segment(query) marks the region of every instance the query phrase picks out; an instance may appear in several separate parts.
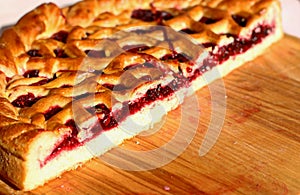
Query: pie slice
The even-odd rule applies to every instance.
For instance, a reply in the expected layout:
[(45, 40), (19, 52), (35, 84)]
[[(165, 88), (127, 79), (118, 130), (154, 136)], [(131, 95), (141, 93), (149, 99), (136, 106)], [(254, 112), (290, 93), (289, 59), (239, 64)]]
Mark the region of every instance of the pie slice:
[[(31, 190), (94, 157), (100, 155), (150, 127), (164, 115), (181, 104), (185, 97), (216, 79), (225, 76), (233, 70), (263, 53), (265, 49), (282, 37), (280, 6), (278, 0), (175, 0), (167, 3), (161, 0), (137, 0), (125, 1), (85, 0), (68, 7), (60, 8), (53, 3), (43, 4), (22, 17), (14, 26), (4, 31), (0, 39), (0, 174), (6, 181), (22, 190)], [(152, 120), (148, 120), (149, 112), (162, 108)], [(90, 144), (96, 144), (97, 148), (92, 154), (86, 146)], [(221, 74), (211, 74), (214, 70)]]

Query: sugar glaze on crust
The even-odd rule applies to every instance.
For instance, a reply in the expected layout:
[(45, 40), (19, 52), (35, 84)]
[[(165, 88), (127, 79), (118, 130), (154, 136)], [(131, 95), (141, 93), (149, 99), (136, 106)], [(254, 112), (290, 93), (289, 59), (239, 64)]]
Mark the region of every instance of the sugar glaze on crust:
[[(86, 0), (64, 8), (59, 8), (54, 3), (43, 4), (22, 17), (15, 26), (4, 31), (0, 39), (0, 173), (8, 181), (19, 189), (31, 190), (58, 176), (65, 171), (73, 169), (81, 163), (94, 157), (84, 145), (100, 141), (106, 136), (112, 139), (112, 144), (105, 145), (94, 152), (99, 155), (146, 129), (158, 121), (152, 121), (140, 128), (134, 129), (128, 135), (119, 128), (118, 123), (126, 124), (130, 118), (141, 118), (157, 106), (164, 105), (165, 114), (178, 106), (182, 101), (177, 95), (186, 96), (218, 78), (226, 75), (246, 62), (263, 53), (266, 48), (282, 37), (279, 1), (273, 0), (175, 0), (166, 4), (163, 0), (145, 1), (136, 0), (128, 1)], [(148, 25), (161, 25), (186, 33), (210, 54), (202, 63), (190, 63), (189, 57), (193, 53), (180, 53), (185, 46), (174, 37), (167, 37), (172, 44), (172, 48), (158, 47), (159, 40), (166, 38), (161, 30), (156, 30), (146, 35), (146, 39), (136, 39), (138, 31), (122, 34), (125, 29)], [(99, 120), (104, 131), (84, 142), (80, 142), (81, 135), (74, 124), (74, 96), (87, 112), (102, 110)], [(130, 112), (120, 116), (120, 121), (113, 122), (111, 114), (117, 104), (131, 106)], [(154, 98), (138, 107), (136, 103), (143, 95), (154, 93)], [(148, 81), (136, 86), (131, 86), (132, 81), (126, 79), (130, 78), (138, 82), (146, 74), (154, 76)], [(112, 60), (111, 55), (117, 48), (128, 50)], [(216, 68), (221, 74), (217, 77), (210, 77), (210, 72)], [(83, 62), (88, 59), (93, 66), (93, 71), (88, 70), (92, 67), (82, 66)], [(160, 89), (167, 91), (171, 83), (173, 88), (169, 93), (159, 94)], [(83, 122), (96, 120), (94, 118), (85, 117), (77, 119)], [(177, 75), (176, 80), (161, 72), (165, 71)], [(92, 102), (90, 97), (78, 98), (90, 93), (94, 94)], [(82, 79), (78, 79), (78, 71), (84, 72)], [(127, 70), (130, 77), (121, 77)], [(120, 86), (127, 90), (117, 93)], [(127, 48), (138, 47), (136, 51)], [(118, 39), (117, 43), (109, 39)], [(101, 77), (97, 71), (101, 71)]]

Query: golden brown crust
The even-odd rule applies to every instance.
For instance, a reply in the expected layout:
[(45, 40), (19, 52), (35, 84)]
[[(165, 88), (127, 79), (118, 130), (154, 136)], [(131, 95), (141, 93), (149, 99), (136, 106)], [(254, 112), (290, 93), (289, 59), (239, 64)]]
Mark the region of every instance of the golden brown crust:
[(51, 2), (47, 4), (43, 4), (27, 14), (21, 18), (18, 22), (13, 28), (17, 34), (21, 38), (21, 42), (24, 44), (26, 51), (30, 45), (37, 39), (51, 36), (53, 32), (59, 31), (61, 29), (65, 26), (65, 18), (62, 14), (61, 9)]
[(25, 168), (24, 163), (25, 165), (24, 160), (15, 155), (11, 155), (11, 152), (5, 148), (2, 148), (2, 145), (0, 148), (0, 159), (1, 164), (0, 168), (1, 176), (8, 180), (8, 182), (9, 182), (14, 185), (18, 185), (19, 188), (23, 188), (23, 186), (22, 184), (24, 180), (24, 172), (22, 171), (16, 171), (16, 168), (18, 168), (18, 170), (22, 170)]
[[(183, 76), (187, 77), (193, 74), (186, 70), (199, 68), (201, 64), (193, 65), (188, 63), (169, 61), (161, 62), (160, 59), (174, 51), (170, 46), (170, 40), (175, 49), (183, 47), (193, 57), (195, 48), (186, 47), (179, 36), (170, 33), (169, 41), (164, 41), (166, 31), (156, 30), (138, 39), (138, 32), (131, 31), (125, 33), (127, 28), (149, 25), (162, 25), (170, 27), (176, 31), (188, 29), (196, 32), (190, 36), (199, 44), (211, 43), (217, 47), (232, 43), (233, 38), (226, 35), (233, 35), (243, 38), (249, 38), (253, 29), (260, 24), (267, 23), (276, 27), (272, 40), (268, 40), (267, 46), (282, 36), (279, 1), (274, 0), (176, 0), (166, 3), (162, 0), (86, 0), (65, 8), (59, 8), (54, 3), (43, 4), (21, 18), (15, 26), (4, 31), (0, 39), (0, 160), (0, 173), (10, 181), (20, 188), (31, 189), (43, 183), (50, 178), (30, 184), (32, 175), (30, 171), (41, 168), (37, 161), (43, 160), (49, 155), (55, 146), (71, 133), (71, 129), (65, 125), (81, 107), (76, 104), (89, 108), (99, 104), (105, 105), (108, 109), (112, 109), (113, 103), (120, 103), (138, 98), (148, 89), (171, 80), (168, 76), (162, 74), (163, 71), (182, 72)], [(147, 22), (131, 18), (132, 11), (136, 9), (165, 10), (174, 15), (173, 19)], [(23, 108), (13, 106), (13, 102), (17, 99), (28, 94), (41, 98), (31, 106)], [(123, 48), (129, 45), (141, 45), (150, 46), (141, 53), (124, 52)], [(148, 61), (157, 63), (155, 68), (147, 67), (130, 70), (130, 65), (147, 63)], [(232, 62), (232, 67), (221, 72), (223, 76), (239, 66), (244, 60), (235, 61), (230, 59), (225, 63)], [(247, 18), (247, 24), (243, 27), (233, 19), (233, 15), (241, 15)], [(251, 51), (246, 54), (248, 60), (262, 53), (265, 47), (261, 47), (255, 52)], [(57, 106), (63, 109), (49, 118), (45, 116), (48, 110)], [(91, 50), (104, 51), (103, 58), (94, 58), (89, 56)], [(122, 85), (126, 90), (116, 93), (106, 85)], [(72, 98), (94, 92), (94, 97), (88, 96), (74, 103)], [(198, 22), (203, 17), (217, 19), (213, 23)], [(66, 40), (59, 40), (52, 36), (65, 36), (55, 34), (67, 32)], [(151, 75), (151, 82), (140, 82), (141, 77)], [(90, 120), (89, 115), (82, 115), (77, 120), (86, 121)], [(24, 75), (30, 71), (38, 71), (37, 75), (32, 77)], [(209, 51), (213, 50), (212, 46), (205, 49)], [(31, 56), (30, 52), (36, 53), (37, 56)], [(101, 71), (100, 77), (97, 71)], [(41, 82), (46, 83), (36, 85)]]

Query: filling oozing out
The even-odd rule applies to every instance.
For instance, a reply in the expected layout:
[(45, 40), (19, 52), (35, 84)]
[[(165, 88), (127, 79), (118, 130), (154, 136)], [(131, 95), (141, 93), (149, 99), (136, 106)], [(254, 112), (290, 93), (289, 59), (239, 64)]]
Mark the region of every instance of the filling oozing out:
[[(174, 79), (166, 86), (159, 85), (155, 88), (150, 89), (141, 97), (132, 101), (124, 102), (121, 109), (113, 112), (103, 104), (100, 104), (90, 108), (86, 108), (89, 113), (94, 114), (98, 117), (98, 122), (89, 130), (94, 133), (94, 137), (103, 131), (107, 131), (117, 126), (129, 116), (139, 111), (144, 107), (158, 100), (168, 98), (181, 88), (189, 86), (190, 83), (198, 77), (215, 66), (221, 64), (233, 56), (244, 53), (254, 45), (259, 44), (266, 37), (274, 31), (275, 27), (274, 25), (261, 24), (252, 31), (250, 39), (240, 38), (236, 35), (228, 34), (225, 35), (233, 38), (233, 42), (224, 46), (216, 48), (215, 43), (205, 43), (201, 45), (207, 47), (211, 47), (216, 51), (208, 53), (211, 54), (204, 61), (202, 66), (194, 71), (192, 76), (185, 79), (181, 73), (175, 74)], [(54, 158), (62, 151), (67, 150), (71, 150), (83, 144), (86, 140), (80, 143), (77, 138), (78, 134), (78, 128), (74, 120), (68, 120), (65, 125), (71, 129), (72, 133), (66, 137), (62, 142), (58, 144), (49, 156), (41, 163), (41, 167)], [(164, 11), (150, 10), (144, 10), (140, 9), (133, 11), (131, 17), (135, 19), (146, 21), (156, 21), (160, 22), (164, 20), (168, 20), (173, 18), (172, 14)], [(31, 93), (20, 96), (12, 102), (13, 105), (20, 108), (29, 107), (43, 97), (36, 97)], [(163, 56), (160, 60), (165, 61), (173, 60), (182, 63), (191, 63), (189, 57), (183, 53), (174, 53)], [(149, 46), (143, 45), (135, 45), (133, 46), (125, 46), (122, 48), (128, 52), (141, 53), (145, 50), (149, 49)], [(66, 43), (68, 36), (68, 32), (62, 31), (52, 35), (52, 39)], [(44, 113), (45, 119), (47, 120), (63, 109), (58, 106), (54, 106)], [(243, 27), (247, 25), (247, 18), (237, 15), (232, 15), (232, 19), (239, 25)], [(88, 50), (85, 51), (88, 56), (97, 58), (101, 57), (105, 57), (105, 51)], [(215, 18), (202, 17), (199, 21), (208, 25), (219, 21), (221, 19)], [(148, 62), (138, 66), (152, 67), (156, 67), (155, 61), (149, 56), (144, 55)], [(39, 70), (31, 70), (26, 72), (23, 76), (27, 78), (35, 77), (39, 76)], [(54, 52), (56, 56), (60, 58), (68, 57), (64, 50), (57, 48)], [(32, 57), (42, 57), (38, 50), (33, 49), (26, 53)], [(103, 86), (113, 90), (123, 90), (122, 86), (107, 84)], [(45, 79), (31, 85), (42, 85), (52, 80), (51, 79)], [(191, 29), (183, 29), (180, 31), (190, 34), (198, 33)], [(192, 69), (185, 70), (191, 74)], [(73, 97), (79, 99), (83, 97)], [(131, 68), (130, 65), (127, 69)]]

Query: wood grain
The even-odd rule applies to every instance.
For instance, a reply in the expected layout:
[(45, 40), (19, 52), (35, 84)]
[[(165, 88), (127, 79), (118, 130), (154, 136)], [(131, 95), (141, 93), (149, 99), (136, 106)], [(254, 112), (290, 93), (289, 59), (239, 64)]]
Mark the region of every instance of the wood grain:
[[(206, 87), (197, 92), (197, 96), (200, 117), (196, 117), (192, 112), (188, 117), (189, 123), (184, 126), (187, 130), (195, 128), (193, 124), (197, 124), (196, 129), (196, 135), (183, 153), (170, 163), (153, 170), (143, 171), (126, 171), (108, 164), (100, 158), (94, 159), (76, 170), (65, 173), (62, 177), (52, 181), (46, 185), (26, 194), (130, 194), (134, 193), (143, 194), (275, 194), (300, 194), (300, 100), (300, 40), (287, 35), (285, 37), (266, 51), (264, 55), (246, 64), (223, 79), (226, 89), (226, 114), (222, 131), (214, 147), (204, 156), (199, 157), (199, 150), (211, 118), (211, 100), (209, 88)], [(128, 150), (145, 151), (156, 149), (167, 143), (175, 136), (180, 124), (182, 116), (181, 107), (170, 113), (159, 125), (159, 131), (146, 134), (125, 142), (121, 147)], [(0, 193), (7, 194), (25, 194), (13, 189), (4, 182), (0, 182)], [(115, 160), (119, 158), (118, 154), (112, 151), (104, 155), (105, 159)], [(171, 153), (176, 145), (169, 148)], [(148, 163), (152, 159), (143, 159)]]

